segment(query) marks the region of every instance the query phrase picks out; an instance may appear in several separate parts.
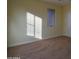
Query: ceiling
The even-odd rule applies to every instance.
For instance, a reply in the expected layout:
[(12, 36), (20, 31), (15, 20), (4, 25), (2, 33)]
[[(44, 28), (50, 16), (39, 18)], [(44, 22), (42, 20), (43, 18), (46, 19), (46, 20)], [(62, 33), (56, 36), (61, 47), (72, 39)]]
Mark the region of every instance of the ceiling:
[(66, 5), (71, 3), (71, 0), (41, 0), (43, 1), (56, 4), (62, 5)]

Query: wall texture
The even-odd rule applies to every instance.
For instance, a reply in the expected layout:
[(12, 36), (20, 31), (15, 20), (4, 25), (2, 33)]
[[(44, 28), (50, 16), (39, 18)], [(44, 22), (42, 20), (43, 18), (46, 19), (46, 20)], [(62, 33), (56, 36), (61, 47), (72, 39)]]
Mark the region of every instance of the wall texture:
[(63, 18), (62, 19), (63, 23), (62, 21), (63, 25), (63, 29), (62, 27), (63, 31), (63, 35), (69, 36), (70, 38), (71, 34), (71, 6), (70, 5), (66, 5), (62, 7), (63, 12), (62, 10), (63, 14), (62, 15)]
[[(55, 5), (48, 3), (37, 0), (8, 0), (8, 5), (7, 10), (8, 8), (8, 15), (7, 16), (8, 20), (7, 18), (8, 24), (8, 32), (7, 30), (8, 34), (8, 46), (11, 47), (9, 46), (14, 46), (27, 43), (32, 42), (40, 40), (33, 37), (30, 37), (26, 35), (26, 12), (31, 12), (33, 14), (38, 16), (42, 18), (42, 37), (43, 39), (52, 37), (59, 36), (62, 34), (62, 23), (60, 22), (64, 21), (62, 19), (62, 7), (58, 5)], [(48, 27), (47, 22), (48, 16), (47, 18), (48, 13), (47, 12), (47, 8), (50, 8), (55, 9), (56, 14), (55, 15), (55, 26), (53, 27)], [(67, 32), (67, 33), (63, 31), (63, 33), (67, 34), (70, 32)], [(71, 29), (66, 29), (66, 31), (68, 31)], [(69, 21), (71, 21), (69, 19), (71, 18), (66, 19)], [(65, 8), (64, 11), (66, 11)], [(70, 25), (66, 24), (68, 25), (66, 27)], [(71, 27), (67, 27), (69, 28)], [(69, 16), (70, 18), (70, 15)], [(64, 29), (65, 31), (65, 28)]]

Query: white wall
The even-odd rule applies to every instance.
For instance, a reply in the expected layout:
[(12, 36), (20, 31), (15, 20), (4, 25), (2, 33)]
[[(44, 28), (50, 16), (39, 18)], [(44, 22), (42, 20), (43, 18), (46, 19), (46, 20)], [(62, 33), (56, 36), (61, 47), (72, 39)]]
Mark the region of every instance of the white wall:
[[(62, 20), (62, 13), (60, 12), (62, 12), (61, 8), (62, 10), (61, 6), (57, 5), (55, 5), (48, 3), (42, 2), (38, 0), (8, 0), (8, 16), (7, 14), (8, 18), (7, 20), (8, 22), (8, 46), (11, 47), (9, 46), (14, 46), (27, 43), (32, 42), (40, 40), (32, 37), (27, 36), (26, 33), (26, 13), (27, 11), (32, 13), (42, 18), (43, 19), (42, 22), (42, 33), (43, 39), (51, 37), (60, 36), (62, 33), (62, 25), (61, 27), (62, 23), (61, 24)], [(55, 19), (55, 26), (53, 27), (48, 27), (47, 24), (47, 17), (48, 13), (47, 12), (47, 8), (50, 8), (55, 9), (56, 14), (54, 15), (56, 16)]]
[(62, 15), (63, 19), (63, 35), (68, 36), (70, 37), (71, 35), (71, 6), (70, 5), (66, 5), (62, 7), (63, 13)]

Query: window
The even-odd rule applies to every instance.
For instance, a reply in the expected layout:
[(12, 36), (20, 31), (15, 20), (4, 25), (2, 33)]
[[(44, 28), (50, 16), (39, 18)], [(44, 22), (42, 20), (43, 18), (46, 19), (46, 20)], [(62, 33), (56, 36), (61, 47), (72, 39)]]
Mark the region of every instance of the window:
[(48, 9), (48, 26), (52, 27), (53, 26), (55, 25), (55, 10), (53, 9)]
[(29, 36), (33, 36), (33, 37), (42, 39), (42, 18), (39, 17), (34, 15), (31, 13), (27, 12), (26, 14), (27, 24), (27, 35)]

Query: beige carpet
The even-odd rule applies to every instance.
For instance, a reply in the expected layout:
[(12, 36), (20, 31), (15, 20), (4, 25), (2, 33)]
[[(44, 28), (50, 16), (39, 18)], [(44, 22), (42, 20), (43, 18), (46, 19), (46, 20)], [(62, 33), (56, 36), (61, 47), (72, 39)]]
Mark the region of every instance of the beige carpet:
[(10, 56), (11, 58), (11, 56), (15, 57), (20, 56), (21, 59), (71, 59), (71, 39), (67, 37), (63, 36), (59, 36), (61, 37), (51, 38), (46, 40), (42, 40), (37, 42), (29, 43), (31, 44), (26, 44), (14, 47), (10, 48), (9, 47), (7, 52), (8, 54), (8, 58)]

